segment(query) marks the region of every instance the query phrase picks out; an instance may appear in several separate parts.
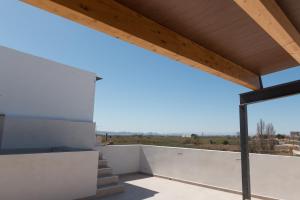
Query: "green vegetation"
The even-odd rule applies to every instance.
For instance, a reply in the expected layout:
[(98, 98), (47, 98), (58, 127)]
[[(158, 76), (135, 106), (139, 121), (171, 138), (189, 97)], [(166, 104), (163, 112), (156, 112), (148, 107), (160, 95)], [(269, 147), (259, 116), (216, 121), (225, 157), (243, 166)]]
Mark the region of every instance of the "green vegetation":
[[(187, 137), (182, 136), (162, 135), (140, 135), (110, 135), (107, 142), (104, 135), (98, 136), (97, 139), (99, 141), (103, 144), (118, 145), (134, 144), (155, 145), (159, 146), (182, 147), (186, 148), (207, 149), (211, 150), (232, 151), (240, 151), (239, 138), (239, 134), (232, 136), (205, 136), (201, 135), (193, 134)], [(249, 149), (251, 153), (275, 154), (280, 155), (293, 155), (293, 150), (300, 150), (299, 143), (299, 138), (292, 138), (286, 135), (277, 134), (272, 123), (266, 123), (261, 119), (257, 124), (257, 131), (255, 136), (249, 137)], [(291, 144), (292, 146), (287, 145)]]
[[(159, 135), (144, 135), (116, 136), (112, 136), (111, 141), (114, 144), (136, 144), (155, 145), (162, 146), (181, 147), (188, 148), (209, 149), (213, 150), (234, 151), (239, 151), (239, 138), (236, 136), (200, 136), (192, 133), (191, 137), (174, 136), (164, 135), (165, 136)], [(102, 143), (106, 143), (105, 136), (102, 136)]]

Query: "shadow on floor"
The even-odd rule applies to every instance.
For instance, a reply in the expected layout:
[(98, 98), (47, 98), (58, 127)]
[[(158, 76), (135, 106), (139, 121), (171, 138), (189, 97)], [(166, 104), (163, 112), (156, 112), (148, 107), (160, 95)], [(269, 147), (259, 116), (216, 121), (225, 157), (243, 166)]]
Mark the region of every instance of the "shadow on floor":
[(154, 196), (154, 195), (158, 193), (158, 192), (141, 187), (127, 183), (127, 181), (130, 181), (140, 179), (149, 178), (149, 176), (147, 176), (140, 174), (137, 174), (133, 175), (125, 175), (120, 177), (121, 182), (125, 189), (125, 190), (123, 193), (101, 198), (101, 200), (142, 200), (147, 199)]
[(133, 173), (135, 174), (131, 174), (119, 175), (120, 181), (124, 183), (124, 182), (136, 180), (145, 179), (152, 177), (154, 176), (146, 174), (140, 173)]

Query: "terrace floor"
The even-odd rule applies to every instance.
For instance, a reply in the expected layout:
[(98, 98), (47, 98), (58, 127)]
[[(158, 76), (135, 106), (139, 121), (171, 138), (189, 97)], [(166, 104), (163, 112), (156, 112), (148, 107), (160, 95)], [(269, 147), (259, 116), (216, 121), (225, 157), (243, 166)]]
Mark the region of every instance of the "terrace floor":
[[(134, 174), (132, 175), (121, 176), (120, 180), (125, 187), (125, 192), (123, 193), (107, 197), (101, 198), (101, 200), (145, 200), (143, 199), (152, 200), (185, 200), (183, 199), (192, 200), (240, 200), (242, 199), (241, 195), (226, 192), (212, 189), (195, 185), (179, 182), (157, 177), (152, 177), (140, 174)], [(259, 200), (255, 198), (251, 198), (254, 200)]]

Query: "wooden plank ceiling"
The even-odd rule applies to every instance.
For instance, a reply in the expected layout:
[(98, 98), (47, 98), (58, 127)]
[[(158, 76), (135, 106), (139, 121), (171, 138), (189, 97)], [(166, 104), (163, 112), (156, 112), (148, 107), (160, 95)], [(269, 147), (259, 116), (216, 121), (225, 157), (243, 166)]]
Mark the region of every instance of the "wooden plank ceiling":
[(24, 0), (25, 2), (53, 13), (67, 18), (84, 25), (171, 58), (254, 90), (260, 89), (260, 76), (297, 66), (300, 62), (300, 38), (299, 34), (300, 22), (300, 1), (296, 0), (243, 0), (230, 1), (226, 0), (171, 0), (165, 1), (157, 0), (52, 0)]

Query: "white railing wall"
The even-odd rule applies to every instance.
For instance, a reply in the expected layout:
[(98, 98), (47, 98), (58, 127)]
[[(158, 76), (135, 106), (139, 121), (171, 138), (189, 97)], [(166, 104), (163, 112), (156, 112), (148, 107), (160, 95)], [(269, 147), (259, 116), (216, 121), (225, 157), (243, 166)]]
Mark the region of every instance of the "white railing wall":
[[(241, 178), (240, 153), (234, 152), (217, 151), (182, 148), (153, 146), (149, 145), (113, 145), (102, 147), (104, 156), (113, 169), (115, 173), (120, 174), (139, 172), (181, 180), (234, 191), (241, 191)], [(300, 195), (299, 187), (300, 183), (300, 157), (294, 157), (256, 154), (250, 154), (251, 176), (251, 181), (252, 193), (256, 195), (277, 199), (298, 200)]]

